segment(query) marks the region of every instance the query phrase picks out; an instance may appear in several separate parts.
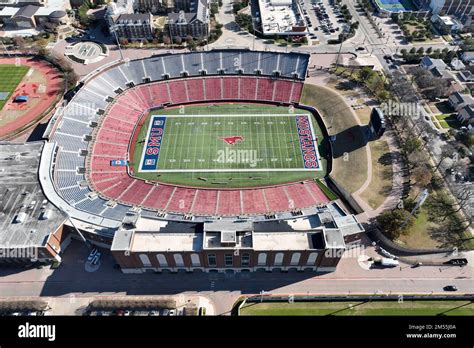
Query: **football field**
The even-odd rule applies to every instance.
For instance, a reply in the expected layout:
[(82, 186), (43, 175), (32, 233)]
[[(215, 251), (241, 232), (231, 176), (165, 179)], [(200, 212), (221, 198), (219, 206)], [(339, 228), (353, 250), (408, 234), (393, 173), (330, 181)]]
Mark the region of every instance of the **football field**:
[(29, 68), (25, 66), (19, 66), (7, 64), (3, 65), (0, 65), (0, 111), (11, 96), (14, 91), (18, 85), (22, 80), (25, 74), (28, 72)]
[[(293, 114), (218, 115), (184, 115), (162, 116), (158, 114), (151, 116), (148, 135), (143, 151), (140, 171), (183, 172), (204, 172), (225, 171), (229, 172), (248, 171), (269, 171), (320, 170), (319, 157), (314, 143), (315, 137), (311, 122), (311, 114)], [(307, 153), (312, 151), (311, 164), (304, 160), (302, 142), (306, 144)], [(159, 129), (157, 125), (164, 126)], [(160, 144), (156, 139), (162, 140)]]
[(212, 104), (201, 106), (188, 106), (184, 109), (163, 109), (153, 111), (143, 125), (134, 148), (133, 167), (136, 176), (149, 180), (157, 179), (163, 181), (196, 185), (196, 181), (200, 181), (201, 186), (221, 184), (228, 187), (255, 186), (259, 180), (263, 184), (293, 181), (293, 178), (304, 179), (324, 176), (324, 164), (319, 152), (319, 148), (323, 139), (320, 129), (312, 114), (304, 110), (264, 105), (236, 104)]

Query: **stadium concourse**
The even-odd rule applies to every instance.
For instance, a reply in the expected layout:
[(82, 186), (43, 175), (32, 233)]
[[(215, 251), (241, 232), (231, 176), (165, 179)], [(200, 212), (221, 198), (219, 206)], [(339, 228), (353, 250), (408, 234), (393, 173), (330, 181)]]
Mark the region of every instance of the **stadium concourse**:
[[(156, 108), (200, 103), (233, 102), (257, 103), (262, 102), (283, 106), (298, 105), (307, 71), (309, 55), (297, 53), (258, 52), (243, 50), (215, 50), (206, 52), (166, 55), (125, 62), (98, 73), (83, 83), (65, 107), (56, 113), (45, 135), (50, 138), (44, 147), (39, 176), (46, 195), (51, 202), (67, 213), (75, 229), (82, 230), (87, 237), (115, 250), (132, 249), (129, 230), (137, 228), (136, 243), (141, 235), (147, 241), (148, 234), (137, 234), (146, 230), (160, 232), (157, 239), (164, 238), (160, 245), (168, 244), (165, 249), (170, 250), (182, 241), (181, 247), (184, 252), (188, 244), (191, 253), (212, 247), (213, 243), (202, 234), (203, 230), (213, 237), (223, 241), (222, 248), (241, 243), (244, 248), (252, 248), (253, 240), (249, 244), (243, 240), (252, 233), (251, 239), (269, 246), (280, 238), (289, 238), (283, 247), (286, 251), (337, 248), (345, 248), (344, 238), (364, 231), (357, 220), (330, 201), (314, 180), (257, 188), (228, 189), (187, 187), (133, 178), (127, 165), (113, 166), (112, 161), (130, 160), (134, 133), (144, 115)], [(283, 234), (267, 235), (262, 224), (257, 228), (254, 223), (277, 222), (305, 218), (303, 232), (295, 234), (286, 222)], [(341, 255), (328, 258), (307, 252), (303, 255), (313, 261), (303, 260), (313, 270), (320, 266), (327, 270), (334, 268)], [(139, 262), (137, 258), (116, 259), (123, 269), (147, 268), (152, 265), (141, 256)], [(184, 263), (174, 259), (162, 261), (177, 266)], [(225, 230), (218, 232), (212, 220)], [(222, 266), (225, 255), (221, 255), (217, 263)], [(202, 240), (203, 246), (196, 246), (197, 240)], [(289, 256), (284, 256), (285, 263), (290, 261)], [(292, 264), (299, 263), (292, 258)], [(275, 224), (269, 229), (276, 230)]]

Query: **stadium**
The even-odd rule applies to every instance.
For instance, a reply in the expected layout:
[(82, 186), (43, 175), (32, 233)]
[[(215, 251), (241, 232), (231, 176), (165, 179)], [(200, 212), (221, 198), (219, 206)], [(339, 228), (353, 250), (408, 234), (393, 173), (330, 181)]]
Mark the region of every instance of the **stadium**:
[(123, 272), (201, 271), (232, 272), (266, 270), (334, 270), (342, 254), (322, 252), (329, 250), (342, 251), (364, 231), (357, 219), (333, 200), (337, 196), (326, 186), (325, 179), (331, 168), (331, 147), (323, 121), (314, 107), (300, 104), (310, 56), (302, 53), (283, 53), (242, 50), (211, 50), (213, 51), (162, 55), (143, 59), (126, 61), (87, 76), (54, 115), (44, 135), (47, 140), (43, 147), (39, 169), (39, 180), (46, 199), (67, 218), (58, 240), (74, 235), (111, 251)]

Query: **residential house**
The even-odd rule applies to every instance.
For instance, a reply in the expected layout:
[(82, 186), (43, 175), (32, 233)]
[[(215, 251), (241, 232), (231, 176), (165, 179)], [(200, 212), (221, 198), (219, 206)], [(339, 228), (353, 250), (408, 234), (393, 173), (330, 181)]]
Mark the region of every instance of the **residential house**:
[(466, 67), (462, 62), (462, 61), (457, 58), (453, 58), (450, 64), (450, 65), (452, 69), (458, 71), (467, 69), (466, 68)]
[(469, 64), (474, 63), (474, 52), (464, 52), (461, 56), (462, 61), (466, 64)]
[(455, 92), (450, 95), (448, 99), (448, 102), (452, 108), (458, 111), (465, 106), (470, 105), (474, 105), (474, 98), (470, 95), (466, 94), (462, 94), (458, 92)]
[(457, 118), (461, 123), (465, 125), (474, 126), (474, 107), (471, 105), (466, 105), (460, 109), (458, 113)]
[(472, 73), (468, 70), (458, 71), (458, 76), (460, 77), (461, 81), (466, 82), (474, 82), (474, 74)]
[(424, 56), (420, 62), (420, 66), (424, 69), (429, 71), (432, 69), (436, 68), (440, 71), (448, 69), (447, 68), (447, 66), (442, 59), (434, 59), (428, 56)]

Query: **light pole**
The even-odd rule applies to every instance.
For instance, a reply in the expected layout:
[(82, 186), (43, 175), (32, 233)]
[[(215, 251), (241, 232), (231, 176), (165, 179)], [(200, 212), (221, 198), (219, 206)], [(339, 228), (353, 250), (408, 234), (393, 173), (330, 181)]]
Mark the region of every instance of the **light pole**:
[(169, 32), (171, 43), (171, 53), (174, 53), (173, 40), (171, 33), (171, 27), (172, 26), (168, 25)]
[(11, 57), (10, 53), (3, 42), (3, 41), (0, 40), (0, 42), (1, 42), (4, 49), (8, 56), (9, 57)]
[(125, 60), (124, 59), (123, 54), (120, 43), (118, 39), (118, 37), (115, 29), (115, 27), (113, 31), (114, 33), (114, 37), (115, 35), (116, 40), (119, 50), (121, 58), (121, 61)]
[(339, 62), (339, 60), (342, 48), (342, 45), (347, 34), (349, 29), (348, 28), (346, 25), (343, 29), (343, 31), (341, 34), (341, 41), (338, 52), (336, 59), (335, 67), (335, 71), (337, 71), (338, 66)]

